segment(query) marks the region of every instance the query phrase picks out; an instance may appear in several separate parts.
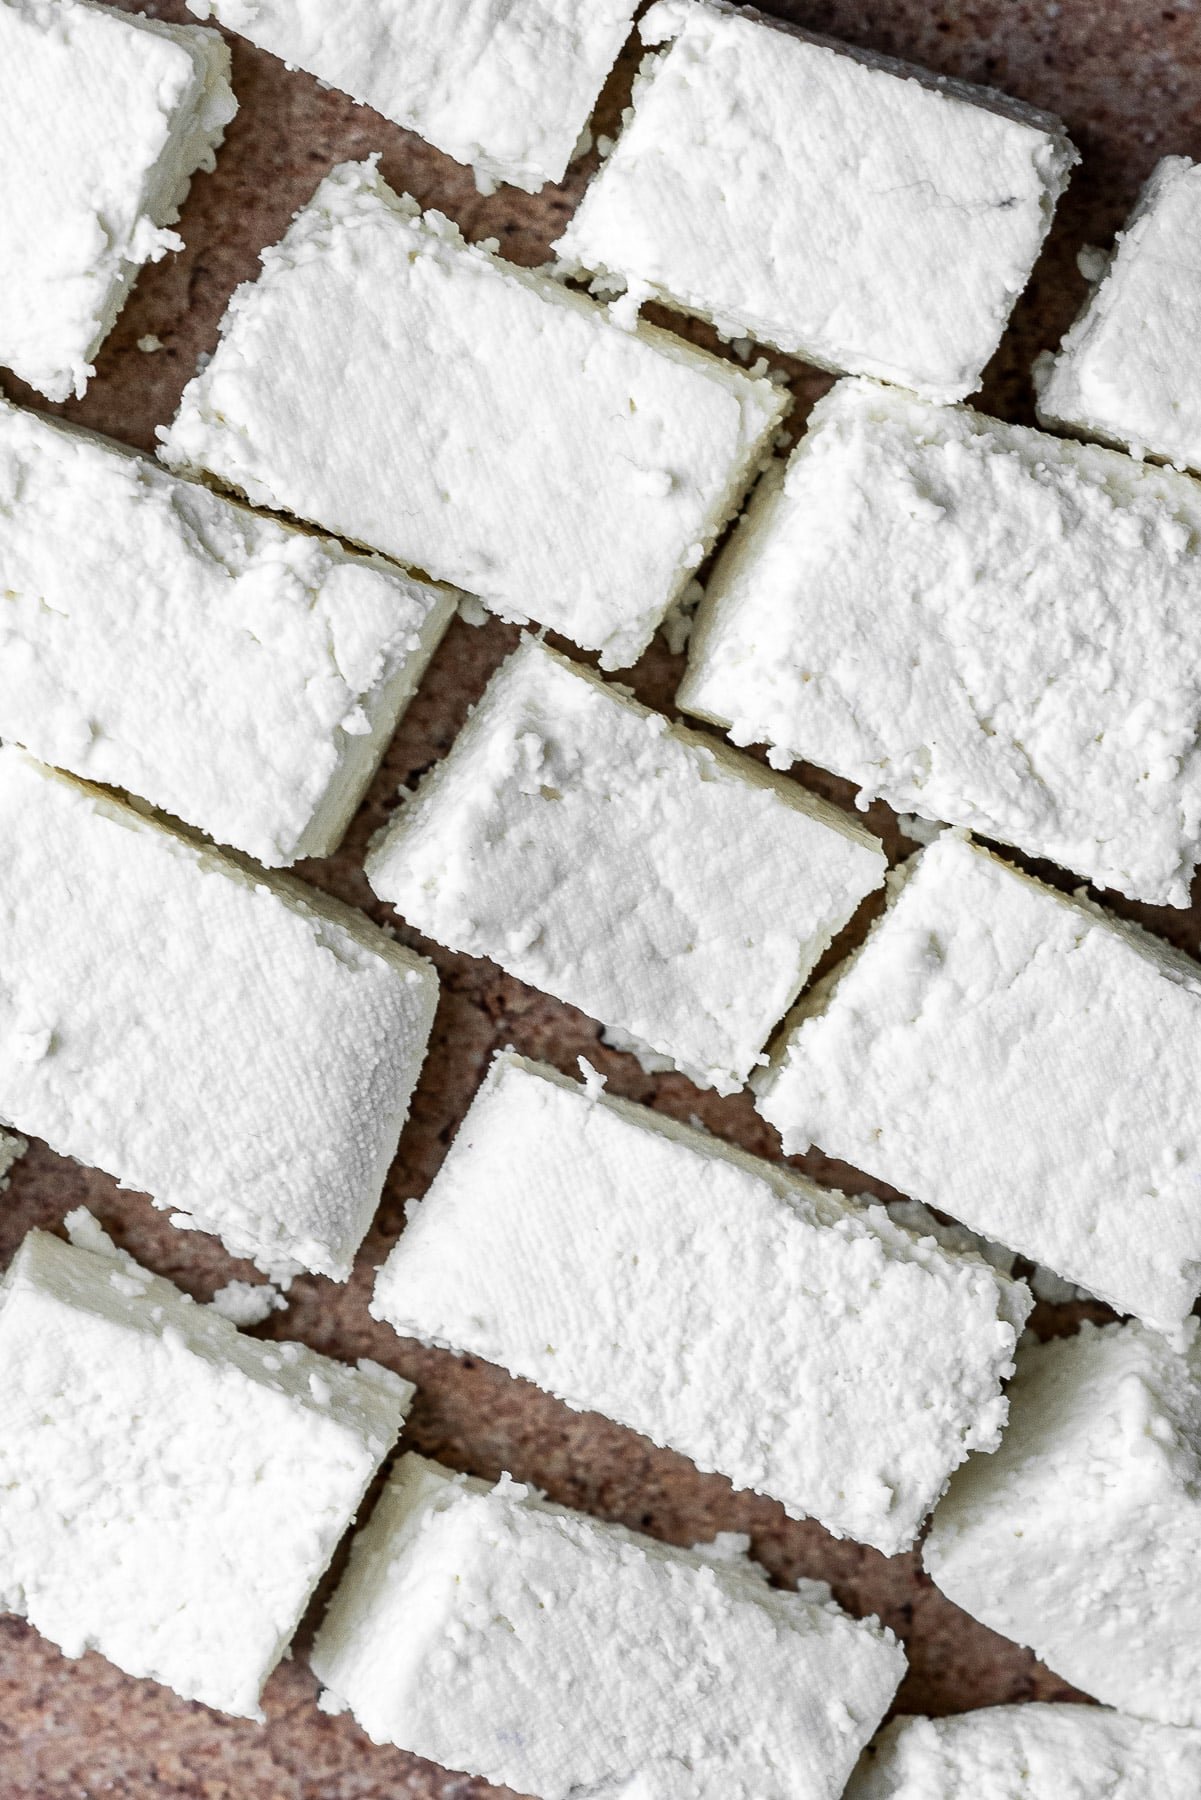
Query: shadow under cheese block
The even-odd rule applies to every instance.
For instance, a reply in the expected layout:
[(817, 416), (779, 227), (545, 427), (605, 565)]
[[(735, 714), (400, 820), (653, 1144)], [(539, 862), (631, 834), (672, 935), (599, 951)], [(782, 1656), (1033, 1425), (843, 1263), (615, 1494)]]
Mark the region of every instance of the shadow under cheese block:
[(237, 105), (229, 84), (230, 52), (216, 31), (171, 24), (83, 0), (6, 0), (0, 7), (0, 65), (6, 80), (0, 117), (0, 165), (6, 172), (0, 195), (0, 362), (54, 402), (83, 396), (94, 362), (143, 264), (183, 247), (174, 225), (196, 170), (210, 170)]
[(15, 748), (1, 748), (0, 761), (0, 1119), (150, 1195), (179, 1225), (215, 1233), (233, 1254), (251, 1256), (266, 1272), (285, 1277), (304, 1268), (342, 1281), (374, 1213), (425, 1052), (439, 991), (432, 965), (392, 941), (361, 915), (284, 876), (270, 877), (165, 828), (116, 800), (46, 768)]
[(641, 1106), (602, 1093), (508, 1052), (496, 1058), (424, 1200), (410, 1203), (408, 1226), (379, 1274), (371, 1311), (404, 1335), (496, 1362), (582, 1409), (599, 1411), (804, 1516), (892, 1555), (912, 1545), (922, 1521), (969, 1450), (994, 1450), (1007, 1414), (1002, 1385), (1031, 1302), (1029, 1291), (973, 1256), (953, 1254), (894, 1225), (883, 1207), (860, 1208), (796, 1175)]
[(272, 867), (334, 852), (455, 608), (455, 594), (414, 579), (381, 558), (349, 554), (336, 543), (264, 517), (173, 476), (120, 444), (0, 403), (0, 735), (74, 775), (120, 787)]
[(766, 459), (789, 399), (773, 383), (648, 325), (624, 330), (600, 305), (541, 271), (518, 267), (463, 239), (453, 222), (388, 189), (373, 162), (340, 165), (326, 178), (278, 245), (263, 252), (261, 276), (233, 294), (215, 353), (185, 390), (159, 454), (176, 471), (215, 478), (259, 504), (294, 515), (469, 590), (501, 616), (546, 624), (617, 668), (637, 660)]
[(367, 1525), (353, 1543), (349, 1568), (330, 1605), (310, 1658), (327, 1710), (348, 1708), (371, 1737), (542, 1800), (644, 1794), (660, 1800), (837, 1800), (860, 1751), (888, 1707), (906, 1665), (902, 1649), (874, 1620), (857, 1622), (831, 1603), (825, 1584), (810, 1583), (802, 1593), (774, 1589), (742, 1552), (745, 1540), (727, 1536), (690, 1553), (546, 1503), (505, 1476), (494, 1489), (409, 1454), (400, 1460)]
[(212, 1307), (197, 1304), (114, 1247), (83, 1210), (68, 1218), (74, 1245), (31, 1231), (0, 1285), (0, 1608), (18, 1612), (72, 1658), (95, 1649), (127, 1673), (165, 1683), (184, 1698), (261, 1721), (260, 1695), (376, 1471), (395, 1440), (415, 1390), (379, 1365), (364, 1363), (356, 1370), (293, 1342), (261, 1342), (243, 1336)]
[(456, 951), (493, 958), (504, 969), (666, 1057), (698, 1084), (729, 1093), (744, 1083), (768, 1036), (831, 941), (886, 873), (882, 847), (857, 822), (800, 788), (642, 706), (529, 637), (499, 669), (446, 757), (429, 773), (373, 844), (366, 868), (371, 887), (419, 930)]

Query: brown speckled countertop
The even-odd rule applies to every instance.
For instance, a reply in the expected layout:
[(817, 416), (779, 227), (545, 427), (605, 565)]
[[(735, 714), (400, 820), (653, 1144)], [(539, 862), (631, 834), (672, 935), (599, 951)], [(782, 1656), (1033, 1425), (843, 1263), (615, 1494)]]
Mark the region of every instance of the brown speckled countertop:
[[(820, 1575), (854, 1613), (878, 1612), (905, 1640), (912, 1668), (899, 1696), (902, 1709), (942, 1712), (1027, 1697), (1072, 1698), (1071, 1691), (1026, 1654), (968, 1619), (936, 1593), (911, 1554), (889, 1560), (784, 1513), (593, 1415), (581, 1415), (487, 1366), (402, 1342), (366, 1314), (372, 1273), (401, 1229), (404, 1201), (427, 1187), (494, 1048), (509, 1042), (570, 1072), (585, 1053), (613, 1088), (774, 1158), (779, 1147), (746, 1098), (702, 1095), (679, 1076), (646, 1077), (633, 1060), (598, 1045), (596, 1024), (483, 964), (433, 948), (401, 928), (437, 962), (443, 993), (430, 1054), (380, 1211), (348, 1287), (304, 1277), (264, 1333), (295, 1337), (338, 1357), (373, 1356), (419, 1383), (407, 1443), (485, 1477), (507, 1469), (561, 1500), (685, 1545), (723, 1530), (749, 1533), (757, 1556), (780, 1581)], [(1060, 114), (1083, 154), (1044, 254), (986, 383), (982, 404), (1006, 417), (1032, 422), (1029, 364), (1037, 349), (1056, 343), (1084, 293), (1073, 259), (1081, 242), (1107, 242), (1157, 158), (1170, 151), (1201, 158), (1201, 8), (1133, 0), (764, 0), (765, 10), (856, 43), (1000, 89)], [(577, 201), (594, 159), (578, 164), (562, 188), (480, 198), (467, 171), (367, 110), (234, 39), (234, 81), (241, 107), (213, 175), (197, 178), (182, 220), (185, 252), (145, 271), (102, 353), (86, 400), (52, 409), (4, 375), (5, 392), (149, 449), (202, 351), (211, 348), (229, 294), (334, 162), (380, 150), (385, 178), (453, 216), (470, 237), (495, 236), (513, 261), (539, 263)], [(447, 1800), (494, 1791), (369, 1743), (349, 1719), (320, 1715), (304, 1659), (285, 1664), (267, 1687), (265, 1727), (225, 1719), (151, 1684), (129, 1680), (94, 1655), (72, 1664), (19, 1621), (0, 1617), (0, 1795), (5, 1800), (71, 1800), (108, 1795), (134, 1800)], [(145, 1200), (34, 1145), (0, 1200), (0, 1264), (31, 1225), (56, 1226), (71, 1207), (85, 1203), (133, 1254), (201, 1299), (248, 1268), (230, 1261), (211, 1238), (177, 1232)], [(455, 621), (338, 857), (302, 868), (307, 878), (384, 921), (360, 871), (367, 838), (389, 811), (395, 792), (446, 750), (466, 710), (517, 634), (495, 620), (477, 629)], [(659, 641), (627, 678), (643, 700), (668, 709), (682, 666)], [(1114, 903), (1197, 955), (1201, 942), (1201, 909), (1179, 913)], [(636, 59), (628, 52), (606, 90), (598, 129), (614, 131)], [(813, 1155), (797, 1164), (856, 1193), (872, 1184)], [(792, 364), (799, 417), (830, 379)], [(126, 9), (184, 21), (183, 0), (120, 0)], [(877, 805), (869, 817), (895, 856), (905, 847), (891, 814)], [(810, 785), (849, 805), (847, 784), (801, 769)], [(1044, 1333), (1064, 1328), (1073, 1310), (1039, 1307), (1035, 1322)], [(149, 333), (163, 342), (155, 353), (136, 348)], [(302, 1653), (317, 1607), (298, 1638)]]

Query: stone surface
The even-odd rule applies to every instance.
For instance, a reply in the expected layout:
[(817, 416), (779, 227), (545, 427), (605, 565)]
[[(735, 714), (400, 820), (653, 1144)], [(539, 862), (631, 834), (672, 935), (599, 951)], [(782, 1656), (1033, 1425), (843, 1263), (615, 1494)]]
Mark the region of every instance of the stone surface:
[[(348, 1287), (303, 1277), (260, 1334), (297, 1337), (334, 1356), (372, 1355), (420, 1385), (406, 1443), (467, 1471), (492, 1478), (504, 1467), (563, 1501), (685, 1545), (724, 1530), (749, 1532), (754, 1552), (779, 1580), (823, 1576), (853, 1612), (878, 1612), (905, 1639), (912, 1666), (897, 1707), (939, 1713), (1027, 1698), (1076, 1698), (1029, 1656), (964, 1617), (935, 1591), (911, 1555), (888, 1560), (784, 1513), (599, 1418), (578, 1414), (488, 1367), (403, 1343), (366, 1313), (373, 1272), (400, 1231), (404, 1200), (427, 1186), (494, 1048), (509, 1043), (570, 1073), (584, 1053), (620, 1092), (771, 1156), (775, 1140), (744, 1095), (722, 1100), (671, 1074), (649, 1079), (630, 1058), (602, 1047), (592, 1022), (480, 963), (432, 948), (401, 927), (401, 936), (433, 954), (444, 985), (433, 1045), (380, 1212)], [(1028, 5), (1020, 0), (767, 0), (767, 8), (812, 28), (1002, 89), (1060, 113), (1083, 153), (1032, 285), (988, 374), (982, 404), (1016, 420), (1033, 423), (1029, 365), (1036, 350), (1055, 345), (1084, 295), (1074, 258), (1080, 243), (1108, 240), (1158, 157), (1169, 152), (1201, 157), (1201, 8), (1073, 0)], [(102, 353), (85, 401), (49, 409), (148, 449), (215, 330), (229, 294), (334, 162), (380, 150), (386, 180), (451, 214), (470, 237), (498, 236), (503, 254), (528, 265), (542, 261), (580, 195), (592, 158), (575, 166), (563, 188), (479, 197), (468, 172), (365, 109), (234, 39), (234, 79), (241, 106), (214, 174), (197, 178), (182, 219), (185, 252), (145, 270)], [(72, 1666), (18, 1620), (0, 1618), (0, 1792), (9, 1800), (75, 1800), (90, 1794), (137, 1800), (460, 1800), (493, 1791), (369, 1743), (348, 1719), (321, 1716), (303, 1659), (283, 1666), (267, 1688), (265, 1728), (222, 1718), (88, 1658)], [(6, 1262), (30, 1225), (57, 1226), (70, 1208), (84, 1202), (135, 1255), (200, 1298), (253, 1271), (228, 1259), (211, 1239), (178, 1233), (143, 1199), (34, 1145), (0, 1200), (0, 1261)], [(516, 635), (492, 619), (480, 628), (454, 623), (338, 857), (301, 869), (308, 878), (387, 923), (361, 873), (367, 838), (389, 812), (396, 792), (445, 751), (471, 702)], [(683, 661), (658, 641), (627, 678), (643, 701), (669, 710)], [(1201, 947), (1201, 909), (1178, 913), (1114, 903), (1196, 955)], [(627, 51), (603, 98), (598, 129), (614, 131), (636, 60)], [(792, 374), (799, 416), (829, 384), (829, 377), (773, 357)], [(863, 1190), (866, 1182), (815, 1155), (796, 1161), (812, 1175)], [(1045, 1335), (1068, 1329), (1082, 1309), (1039, 1306), (1034, 1323)], [(894, 857), (909, 846), (885, 807), (868, 815)], [(832, 778), (801, 768), (799, 778), (845, 804), (850, 792)], [(182, 0), (125, 6), (183, 21)], [(8, 377), (4, 391), (26, 404), (35, 398)], [(164, 345), (152, 353), (136, 347), (150, 333)]]

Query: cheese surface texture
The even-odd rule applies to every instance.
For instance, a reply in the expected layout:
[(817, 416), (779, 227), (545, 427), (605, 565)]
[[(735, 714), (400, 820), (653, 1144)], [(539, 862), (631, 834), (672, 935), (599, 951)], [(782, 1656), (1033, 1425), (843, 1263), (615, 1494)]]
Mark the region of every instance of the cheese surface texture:
[(569, 264), (628, 285), (629, 291), (706, 317), (728, 336), (747, 336), (830, 369), (873, 375), (947, 402), (974, 392), (1028, 277), (1076, 155), (1057, 120), (987, 92), (844, 49), (726, 7), (685, 0), (659, 0), (639, 22), (644, 41), (669, 47), (645, 63), (634, 93), (633, 115), (556, 248)]
[(683, 709), (727, 726), (736, 743), (769, 743), (778, 766), (800, 757), (835, 771), (901, 811), (960, 825), (1057, 862), (1133, 898), (1185, 907), (1201, 841), (1201, 493), (1192, 479), (961, 409), (935, 407), (864, 381), (846, 381), (819, 403), (797, 452), (764, 483), (712, 575), (678, 700)]
[(256, 516), (105, 440), (0, 403), (0, 735), (83, 777), (128, 790), (272, 867), (334, 851), (454, 608), (453, 595), (414, 580), (381, 559), (350, 556), (340, 546)]
[(263, 48), (350, 94), (484, 176), (535, 192), (547, 181), (560, 181), (628, 30), (637, 0), (347, 0), (331, 8), (328, 0), (187, 0), (197, 18), (216, 20)]
[(129, 1674), (164, 1682), (187, 1699), (260, 1721), (262, 1686), (288, 1645), (314, 1588), (398, 1431), (414, 1389), (377, 1365), (343, 1366), (297, 1343), (259, 1342), (242, 1336), (211, 1307), (198, 1305), (112, 1247), (85, 1213), (87, 1248), (70, 1246), (40, 1231), (30, 1232), (0, 1288), (0, 1609), (19, 1613), (71, 1657), (95, 1649)]
[(425, 1051), (438, 993), (434, 970), (355, 913), (294, 882), (268, 878), (156, 825), (138, 813), (6, 747), (0, 755), (0, 1119), (146, 1193), (184, 1225), (216, 1233), (232, 1253), (251, 1256), (270, 1274), (305, 1268), (343, 1280), (373, 1214)]
[(872, 1756), (847, 1788), (846, 1800), (1063, 1800), (1192, 1800), (1201, 1792), (1201, 1732), (1155, 1724), (1091, 1706), (1026, 1703), (986, 1708), (946, 1718), (900, 1717), (885, 1728)]
[(747, 487), (783, 414), (785, 399), (775, 386), (651, 327), (621, 330), (598, 305), (539, 272), (519, 268), (465, 242), (452, 222), (392, 193), (370, 163), (335, 168), (278, 246), (265, 252), (260, 280), (236, 290), (215, 356), (186, 389), (160, 454), (179, 471), (213, 475), (259, 504), (294, 514), (472, 591), (502, 616), (538, 619), (617, 667), (635, 661)]
[(172, 230), (195, 170), (210, 168), (236, 106), (229, 83), (230, 53), (215, 31), (171, 25), (83, 0), (0, 0), (0, 66), (5, 80), (0, 112), (0, 165), (6, 172), (0, 195), (0, 362), (53, 401), (83, 394), (96, 357), (142, 265), (183, 246)]
[(878, 842), (832, 807), (653, 713), (528, 637), (498, 671), (449, 753), (406, 800), (371, 850), (366, 869), (373, 890), (420, 930), (451, 949), (491, 958), (511, 973), (670, 1058), (697, 1083), (729, 1093), (743, 1084), (772, 1027), (785, 1012), (823, 950), (868, 893), (882, 884), (886, 865)]
[(856, 1622), (831, 1603), (768, 1587), (762, 1571), (722, 1543), (693, 1554), (540, 1502), (505, 1476), (493, 1489), (409, 1454), (401, 1461), (352, 1551), (350, 1565), (320, 1629), (310, 1661), (332, 1704), (344, 1703), (371, 1737), (544, 1800), (586, 1794), (604, 1800), (838, 1800), (855, 1759), (890, 1702), (906, 1663), (900, 1647), (873, 1622)]
[(1032, 1649), (1051, 1669), (1087, 1693), (1134, 1716), (1195, 1728), (1201, 1726), (1201, 1645), (1196, 1628), (1196, 1597), (1201, 1568), (1201, 1346), (1192, 1319), (1182, 1353), (1134, 1322), (1100, 1329), (1085, 1323), (1078, 1335), (1019, 1351), (1017, 1375), (1010, 1388), (1010, 1424), (994, 1457), (972, 1460), (954, 1477), (924, 1546), (925, 1568), (950, 1599), (994, 1630)]
[(1201, 469), (1201, 264), (1196, 247), (1201, 233), (1201, 168), (1184, 157), (1166, 157), (1158, 164), (1118, 239), (1105, 272), (1053, 358), (1040, 358), (1035, 366), (1040, 421), (1119, 444), (1138, 455), (1150, 452), (1184, 468)]
[(1001, 1388), (1031, 1296), (977, 1259), (954, 1257), (892, 1225), (883, 1207), (859, 1210), (813, 1184), (640, 1106), (594, 1094), (548, 1069), (507, 1053), (497, 1058), (425, 1200), (409, 1205), (409, 1223), (378, 1278), (372, 1311), (406, 1335), (496, 1362), (580, 1408), (600, 1411), (787, 1507), (892, 1555), (912, 1544), (923, 1518), (968, 1450), (995, 1448), (1006, 1413)]
[(946, 834), (903, 867), (889, 909), (859, 950), (807, 996), (759, 1087), (759, 1111), (779, 1129), (788, 1154), (813, 1143), (1052, 1269), (1113, 1305), (1168, 1330), (1179, 1329), (1201, 1285), (1201, 1138), (1195, 1097), (1201, 1084), (1201, 967), (1147, 934), (1037, 883), (955, 834)]

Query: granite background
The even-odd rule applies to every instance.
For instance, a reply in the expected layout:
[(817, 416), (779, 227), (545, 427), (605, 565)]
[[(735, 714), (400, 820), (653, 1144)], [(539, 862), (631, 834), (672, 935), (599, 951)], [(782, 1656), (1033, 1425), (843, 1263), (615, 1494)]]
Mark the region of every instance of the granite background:
[[(570, 1072), (584, 1053), (618, 1091), (683, 1119), (697, 1114), (712, 1131), (772, 1158), (779, 1147), (746, 1098), (701, 1095), (680, 1076), (647, 1077), (633, 1060), (599, 1045), (597, 1024), (482, 963), (442, 952), (402, 926), (401, 935), (434, 957), (443, 992), (431, 1052), (378, 1216), (347, 1287), (304, 1277), (263, 1334), (295, 1337), (338, 1357), (374, 1356), (420, 1385), (406, 1442), (461, 1469), (492, 1478), (505, 1468), (560, 1500), (684, 1545), (724, 1530), (744, 1532), (775, 1579), (822, 1576), (853, 1613), (877, 1612), (904, 1638), (912, 1666), (898, 1701), (903, 1710), (950, 1711), (1021, 1698), (1079, 1699), (1031, 1657), (967, 1619), (932, 1588), (913, 1554), (889, 1560), (802, 1522), (593, 1415), (580, 1415), (488, 1366), (404, 1343), (366, 1314), (372, 1274), (400, 1231), (405, 1200), (427, 1187), (494, 1049), (509, 1042)], [(1029, 364), (1036, 351), (1057, 341), (1084, 294), (1074, 257), (1082, 242), (1107, 242), (1155, 161), (1166, 152), (1201, 157), (1201, 12), (1188, 0), (1167, 9), (1139, 0), (989, 1), (927, 5), (918, 0), (779, 0), (765, 9), (818, 30), (1002, 90), (1060, 114), (1083, 153), (1046, 250), (985, 383), (984, 407), (1032, 423)], [(201, 352), (211, 348), (228, 297), (334, 162), (379, 150), (386, 179), (452, 215), (471, 238), (495, 236), (513, 261), (538, 264), (579, 199), (595, 157), (575, 165), (562, 188), (478, 196), (470, 174), (419, 140), (234, 38), (234, 82), (241, 105), (214, 174), (197, 178), (181, 224), (186, 250), (145, 272), (102, 353), (86, 400), (55, 409), (1, 375), (7, 394), (150, 449)], [(320, 1715), (303, 1653), (320, 1598), (297, 1639), (298, 1656), (267, 1687), (265, 1727), (225, 1719), (118, 1673), (94, 1655), (72, 1664), (18, 1620), (0, 1617), (0, 1795), (6, 1800), (65, 1800), (100, 1794), (136, 1800), (458, 1800), (495, 1791), (368, 1742), (349, 1719)], [(148, 1202), (34, 1144), (0, 1201), (0, 1263), (32, 1225), (52, 1227), (81, 1202), (135, 1255), (200, 1299), (250, 1268), (230, 1260), (210, 1238), (176, 1232)], [(477, 628), (455, 621), (338, 857), (301, 868), (305, 877), (385, 922), (360, 872), (367, 839), (389, 811), (396, 792), (445, 752), (467, 710), (517, 634), (495, 620)], [(627, 679), (643, 700), (668, 710), (683, 665), (659, 640)], [(1115, 903), (1195, 954), (1201, 946), (1201, 909), (1178, 913)], [(637, 59), (628, 51), (606, 89), (596, 129), (614, 132)], [(830, 378), (774, 356), (791, 371), (797, 425)], [(813, 1155), (796, 1163), (857, 1193), (873, 1184)], [(878, 805), (869, 816), (894, 856), (908, 848), (891, 814)], [(1044, 1334), (1068, 1328), (1079, 1310), (1039, 1306), (1035, 1324)], [(798, 777), (847, 805), (847, 785), (805, 768)], [(184, 21), (182, 0), (124, 7)], [(163, 345), (149, 354), (136, 346), (150, 333)]]

